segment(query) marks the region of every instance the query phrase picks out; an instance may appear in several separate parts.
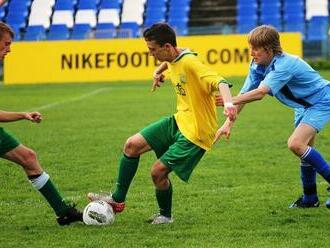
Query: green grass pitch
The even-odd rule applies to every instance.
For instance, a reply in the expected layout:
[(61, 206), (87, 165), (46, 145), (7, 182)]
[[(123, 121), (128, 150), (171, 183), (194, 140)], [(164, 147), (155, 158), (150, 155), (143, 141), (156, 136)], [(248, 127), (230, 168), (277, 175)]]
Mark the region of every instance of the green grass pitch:
[[(322, 206), (317, 209), (296, 210), (288, 209), (289, 204), (301, 194), (298, 159), (288, 151), (286, 141), (293, 128), (293, 115), (291, 110), (270, 97), (266, 97), (263, 101), (252, 103), (245, 107), (233, 129), (230, 141), (221, 140), (202, 160), (194, 172), (188, 184), (181, 182), (173, 173), (171, 177), (174, 188), (173, 211), (175, 221), (172, 225), (152, 226), (144, 221), (157, 210), (152, 183), (149, 172), (155, 157), (152, 152), (142, 156), (139, 169), (130, 189), (127, 199), (127, 209), (117, 217), (113, 226), (93, 227), (77, 224), (66, 227), (56, 225), (54, 214), (43, 199), (31, 186), (20, 168), (1, 159), (0, 180), (0, 247), (7, 247), (186, 247), (328, 247), (330, 240), (329, 231), (330, 211), (323, 206), (328, 196), (327, 185), (322, 178), (318, 177), (318, 189)], [(117, 162), (126, 139), (151, 122), (175, 112), (175, 93), (168, 82), (154, 93), (150, 92), (150, 82), (123, 82), (108, 84), (75, 84), (12, 86), (1, 86), (0, 91), (0, 109), (15, 111), (40, 110), (44, 118), (42, 123), (38, 125), (25, 121), (1, 124), (4, 128), (14, 134), (24, 144), (36, 150), (43, 167), (50, 175), (67, 199), (75, 201), (81, 209), (87, 204), (86, 193), (90, 191), (113, 191), (117, 170)], [(317, 146), (329, 162), (330, 128), (328, 125), (319, 136)], [(233, 93), (237, 94), (244, 78), (230, 78), (234, 84)], [(330, 72), (322, 72), (325, 77), (330, 78)], [(219, 108), (220, 124), (224, 119)]]

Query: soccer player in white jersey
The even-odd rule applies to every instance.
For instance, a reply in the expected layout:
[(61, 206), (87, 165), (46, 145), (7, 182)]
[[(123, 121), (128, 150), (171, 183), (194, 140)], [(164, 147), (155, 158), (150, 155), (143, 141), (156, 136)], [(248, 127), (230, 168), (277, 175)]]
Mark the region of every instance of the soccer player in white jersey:
[[(238, 107), (238, 112), (242, 110), (244, 104), (262, 99), (267, 94), (275, 97), (284, 104), (294, 109), (295, 117), (295, 128), (288, 141), (288, 147), (300, 160), (301, 178), (303, 189), (303, 195), (290, 205), (291, 208), (302, 208), (319, 207), (319, 202), (316, 185), (316, 173), (318, 173), (330, 184), (330, 167), (321, 154), (313, 147), (316, 134), (321, 131), (329, 120), (330, 116), (330, 85), (328, 81), (323, 78), (304, 61), (296, 56), (283, 52), (280, 43), (280, 36), (276, 29), (271, 26), (263, 25), (254, 29), (249, 33), (248, 40), (253, 59), (250, 65), (249, 73), (241, 90), (239, 95), (233, 98), (233, 103)], [(217, 140), (223, 135), (229, 137), (233, 122), (227, 119), (218, 132), (216, 138)], [(222, 100), (220, 96), (217, 100), (217, 105), (222, 105)], [(330, 209), (330, 200), (328, 200), (325, 205)]]

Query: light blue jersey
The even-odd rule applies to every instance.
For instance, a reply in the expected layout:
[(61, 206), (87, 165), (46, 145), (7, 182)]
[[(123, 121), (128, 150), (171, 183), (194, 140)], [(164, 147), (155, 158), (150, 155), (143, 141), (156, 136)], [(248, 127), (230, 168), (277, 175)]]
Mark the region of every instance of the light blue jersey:
[(266, 86), (270, 89), (269, 95), (274, 96), (282, 103), (290, 107), (295, 109), (295, 123), (296, 127), (300, 123), (306, 123), (312, 126), (319, 131), (326, 124), (330, 117), (330, 82), (324, 79), (311, 67), (303, 60), (296, 56), (285, 53), (274, 56), (271, 62), (268, 66), (258, 65), (252, 61), (250, 66), (249, 73), (240, 92), (242, 94), (257, 88), (262, 84)]

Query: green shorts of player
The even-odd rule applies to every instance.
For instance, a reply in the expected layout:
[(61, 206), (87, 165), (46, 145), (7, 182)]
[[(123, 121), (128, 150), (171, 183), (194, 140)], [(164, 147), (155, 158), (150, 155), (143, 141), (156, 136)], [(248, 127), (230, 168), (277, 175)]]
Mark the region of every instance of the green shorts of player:
[(12, 150), (17, 147), (20, 143), (11, 135), (5, 131), (1, 126), (0, 129), (0, 156), (2, 156), (6, 154), (8, 152)]
[(170, 117), (167, 117), (153, 123), (141, 130), (140, 134), (143, 136), (154, 151), (158, 159), (167, 167), (172, 171), (176, 173), (179, 178), (186, 182), (188, 181), (191, 174), (194, 169), (198, 163), (205, 153), (205, 150), (191, 142), (186, 138), (182, 134), (178, 128), (174, 116)]

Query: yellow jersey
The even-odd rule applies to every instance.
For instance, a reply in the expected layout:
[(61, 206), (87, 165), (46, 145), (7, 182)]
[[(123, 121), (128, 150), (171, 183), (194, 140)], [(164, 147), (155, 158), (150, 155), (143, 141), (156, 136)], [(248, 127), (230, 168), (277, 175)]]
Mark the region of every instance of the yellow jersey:
[(217, 114), (214, 95), (214, 92), (218, 91), (218, 84), (222, 82), (226, 83), (225, 79), (220, 76), (214, 71), (209, 68), (205, 65), (197, 58), (197, 54), (185, 49), (173, 62), (167, 62), (167, 64), (171, 81), (176, 91), (177, 97), (177, 111), (174, 115), (176, 121), (179, 129), (184, 136), (193, 143), (206, 150), (210, 150), (218, 127), (217, 120)]

